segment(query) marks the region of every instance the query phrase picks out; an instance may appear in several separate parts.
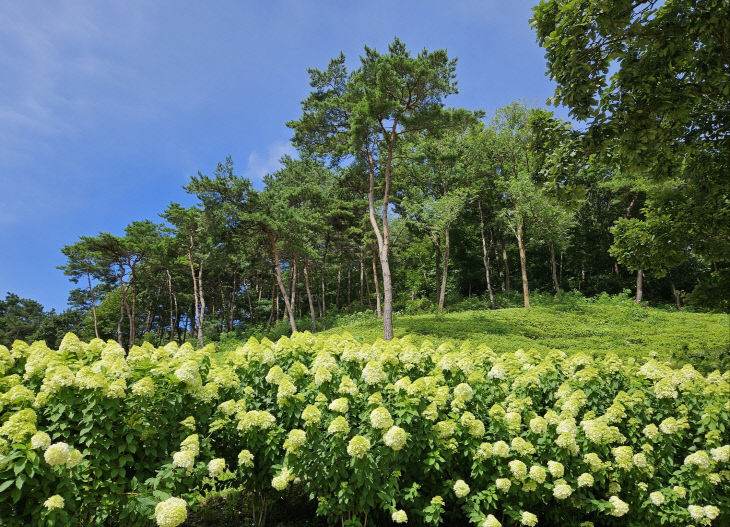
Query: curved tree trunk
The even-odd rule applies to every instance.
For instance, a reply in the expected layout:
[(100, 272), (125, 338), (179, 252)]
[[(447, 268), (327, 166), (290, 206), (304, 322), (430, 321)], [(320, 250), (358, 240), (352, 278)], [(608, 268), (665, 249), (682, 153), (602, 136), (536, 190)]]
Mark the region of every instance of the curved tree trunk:
[[(384, 341), (393, 340), (392, 309), (392, 286), (389, 262), (389, 239), (388, 214), (390, 183), (390, 162), (392, 158), (392, 150), (390, 150), (385, 172), (385, 185), (382, 215), (382, 234), (376, 218), (374, 193), (375, 181), (375, 164), (371, 154), (367, 152), (369, 168), (369, 219), (376, 236), (383, 280), (383, 329)], [(394, 131), (396, 123), (392, 124)]]
[(276, 246), (276, 242), (273, 235), (270, 230), (266, 229), (266, 234), (269, 239), (274, 261), (276, 278), (280, 291), (284, 301), (286, 310), (288, 314), (291, 328), (293, 333), (297, 331), (296, 323), (289, 299), (282, 279), (281, 268), (278, 251)]
[(93, 288), (90, 279), (90, 273), (86, 272), (88, 284), (93, 316), (94, 323), (95, 337), (99, 339), (98, 325), (94, 293), (93, 292)]
[[(125, 302), (120, 300), (120, 317), (117, 324), (117, 341), (122, 348), (123, 346), (122, 327), (122, 323), (124, 318), (124, 314)], [(119, 278), (120, 290), (124, 296), (124, 286), (121, 274)]]

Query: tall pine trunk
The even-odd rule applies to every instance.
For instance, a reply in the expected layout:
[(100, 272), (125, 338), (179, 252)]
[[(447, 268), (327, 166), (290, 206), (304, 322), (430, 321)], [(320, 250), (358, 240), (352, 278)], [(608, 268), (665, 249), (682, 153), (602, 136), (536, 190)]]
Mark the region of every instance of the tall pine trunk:
[(503, 239), (501, 242), (502, 256), (504, 268), (505, 284), (505, 291), (511, 291), (510, 278), (510, 272), (508, 258), (505, 244)]
[(377, 270), (376, 259), (376, 252), (375, 245), (371, 244), (372, 263), (373, 271), (373, 277), (375, 285), (376, 295), (376, 313), (377, 317), (382, 317), (381, 301), (379, 281)]
[(365, 250), (361, 249), (360, 254), (360, 303), (364, 306), (365, 299), (364, 274), (364, 251)]
[(250, 318), (252, 325), (256, 323), (252, 301), (249, 284), (244, 277), (243, 282), (249, 307)]
[(321, 272), (321, 317), (326, 317), (326, 288), (325, 284), (326, 276), (326, 261), (329, 242), (329, 234), (325, 238), (325, 243), (323, 252)]
[(528, 280), (526, 266), (526, 255), (523, 237), (523, 226), (521, 221), (518, 221), (517, 228), (515, 233), (518, 245), (519, 254), (520, 260), (524, 307), (529, 308), (530, 306), (530, 298)]
[(341, 284), (341, 266), (342, 268), (341, 261), (338, 265), (337, 279), (336, 300), (335, 304), (336, 312), (339, 313), (340, 296)]
[(383, 204), (381, 217), (382, 229), (378, 224), (375, 213), (375, 198), (374, 194), (375, 182), (375, 163), (370, 152), (366, 152), (369, 166), (369, 219), (376, 236), (383, 280), (383, 330), (384, 340), (388, 341), (393, 339), (392, 313), (393, 309), (392, 301), (393, 297), (391, 275), (389, 263), (389, 253), (390, 241), (388, 220), (389, 195), (391, 182), (390, 177), (390, 165), (392, 161), (392, 149), (397, 122), (394, 122), (390, 138), (388, 156), (385, 168), (385, 184)]
[(276, 281), (284, 301), (286, 311), (289, 317), (290, 326), (293, 333), (297, 331), (296, 323), (294, 315), (282, 278), (280, 261), (275, 239), (272, 232), (268, 229), (266, 229), (266, 233), (269, 240), (275, 267)]
[(450, 244), (449, 229), (447, 228), (444, 232), (444, 248), (442, 252), (442, 270), (441, 283), (438, 306), (439, 314), (443, 311), (445, 300), (446, 285), (447, 281)]
[(310, 313), (312, 325), (312, 330), (315, 331), (316, 329), (316, 314), (314, 304), (310, 287), (309, 282), (308, 264), (308, 260), (306, 255), (304, 259), (303, 273), (306, 292), (310, 309)]
[(93, 289), (90, 278), (90, 274), (88, 271), (86, 274), (87, 276), (89, 291), (90, 298), (94, 323), (95, 337), (99, 339), (98, 325), (97, 318), (95, 297), (93, 291)]
[[(480, 232), (482, 245), (483, 263), (485, 271), (487, 287), (491, 309), (495, 309), (495, 304), (493, 291), (491, 283), (490, 272), (490, 259), (485, 237), (484, 226), (483, 211), (482, 213), (481, 201), (477, 201), (480, 218)], [(490, 249), (492, 244), (491, 233), (490, 235)]]
[(173, 295), (171, 273), (170, 275), (169, 269), (165, 269), (167, 278), (168, 291), (169, 297), (169, 303), (170, 311), (169, 315), (170, 333), (170, 341), (174, 340), (173, 335), (174, 324), (173, 309)]

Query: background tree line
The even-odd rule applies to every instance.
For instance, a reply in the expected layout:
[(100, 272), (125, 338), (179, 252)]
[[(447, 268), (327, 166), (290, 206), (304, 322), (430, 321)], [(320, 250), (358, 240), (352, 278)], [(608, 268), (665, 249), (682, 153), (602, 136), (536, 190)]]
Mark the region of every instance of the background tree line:
[(126, 347), (143, 339), (206, 342), (287, 325), (290, 330), (319, 328), (342, 313), (368, 312), (383, 318), (385, 339), (392, 337), (392, 312), (482, 306), (496, 309), (505, 295), (520, 294), (522, 304), (529, 308), (531, 291), (577, 291), (587, 295), (631, 289), (636, 298), (727, 311), (730, 307), (730, 104), (728, 20), (721, 5), (690, 6), (688, 2), (602, 4), (553, 0), (537, 5), (532, 23), (558, 86), (553, 102), (567, 105), (581, 128), (555, 117), (549, 110), (513, 103), (491, 114), (445, 106), (445, 98), (456, 92), (455, 61), (443, 50), (413, 54), (396, 38), (384, 54), (366, 47), (358, 67), (348, 71), (344, 55), (334, 58), (324, 70), (309, 69), (312, 91), (302, 102), (302, 117), (289, 123), (300, 159), (284, 157), (281, 169), (265, 177), (261, 190), (237, 173), (229, 157), (211, 175), (197, 174), (184, 189), (198, 199), (190, 208), (172, 202), (156, 221), (134, 221), (119, 236), (100, 232), (61, 249), (68, 260), (61, 268), (78, 287), (69, 294), (69, 311), (46, 314), (38, 304), (11, 294), (0, 305), (0, 343), (31, 336), (49, 339), (71, 328), (85, 337), (114, 338)]

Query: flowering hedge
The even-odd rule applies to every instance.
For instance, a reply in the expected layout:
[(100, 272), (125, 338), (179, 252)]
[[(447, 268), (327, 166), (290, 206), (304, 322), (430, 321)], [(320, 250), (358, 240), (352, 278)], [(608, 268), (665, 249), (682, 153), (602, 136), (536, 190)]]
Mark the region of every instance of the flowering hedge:
[(174, 527), (184, 522), (189, 507), (208, 491), (240, 487), (249, 494), (255, 523), (263, 525), (271, 498), (292, 487), (316, 499), (319, 514), (343, 526), (400, 524), (431, 525), (453, 522), (488, 527), (515, 525), (718, 525), (730, 523), (730, 372), (702, 375), (689, 365), (677, 370), (651, 359), (642, 364), (610, 355), (596, 362), (588, 355), (521, 351), (498, 356), (486, 347), (423, 344), (419, 350), (408, 339), (362, 344), (349, 335), (319, 337), (302, 332), (276, 342), (251, 340), (219, 361), (212, 346), (195, 351), (189, 344), (155, 348), (147, 343), (126, 353), (114, 341), (83, 343), (69, 333), (56, 351), (43, 344), (16, 342), (10, 350), (0, 346), (0, 524), (7, 525), (117, 524)]

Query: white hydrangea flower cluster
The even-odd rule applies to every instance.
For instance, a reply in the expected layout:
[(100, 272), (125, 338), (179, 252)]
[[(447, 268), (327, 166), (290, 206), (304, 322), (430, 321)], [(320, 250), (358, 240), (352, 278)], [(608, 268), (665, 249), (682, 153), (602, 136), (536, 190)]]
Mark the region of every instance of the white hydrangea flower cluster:
[(462, 498), (466, 496), (470, 493), (470, 488), (468, 484), (463, 480), (457, 480), (453, 486), (454, 493), (457, 498)]
[(158, 527), (176, 527), (182, 524), (187, 518), (187, 503), (181, 498), (172, 497), (157, 504), (155, 508), (155, 519)]
[(611, 506), (611, 511), (610, 513), (612, 516), (619, 517), (623, 516), (628, 513), (629, 509), (629, 505), (621, 500), (618, 496), (613, 495), (609, 498), (609, 502)]
[(390, 447), (392, 450), (397, 451), (401, 450), (406, 444), (408, 436), (404, 429), (398, 426), (391, 426), (388, 430), (383, 436), (383, 440), (386, 446)]
[(45, 461), (50, 465), (55, 466), (66, 465), (70, 458), (70, 452), (69, 445), (64, 442), (59, 442), (51, 445), (45, 450), (44, 457)]
[(212, 478), (216, 478), (225, 471), (226, 466), (226, 462), (224, 458), (214, 458), (209, 462), (207, 466), (209, 475)]
[(371, 447), (370, 441), (365, 437), (361, 435), (355, 435), (349, 442), (347, 447), (347, 451), (350, 456), (354, 458), (360, 459), (364, 457), (370, 449)]

